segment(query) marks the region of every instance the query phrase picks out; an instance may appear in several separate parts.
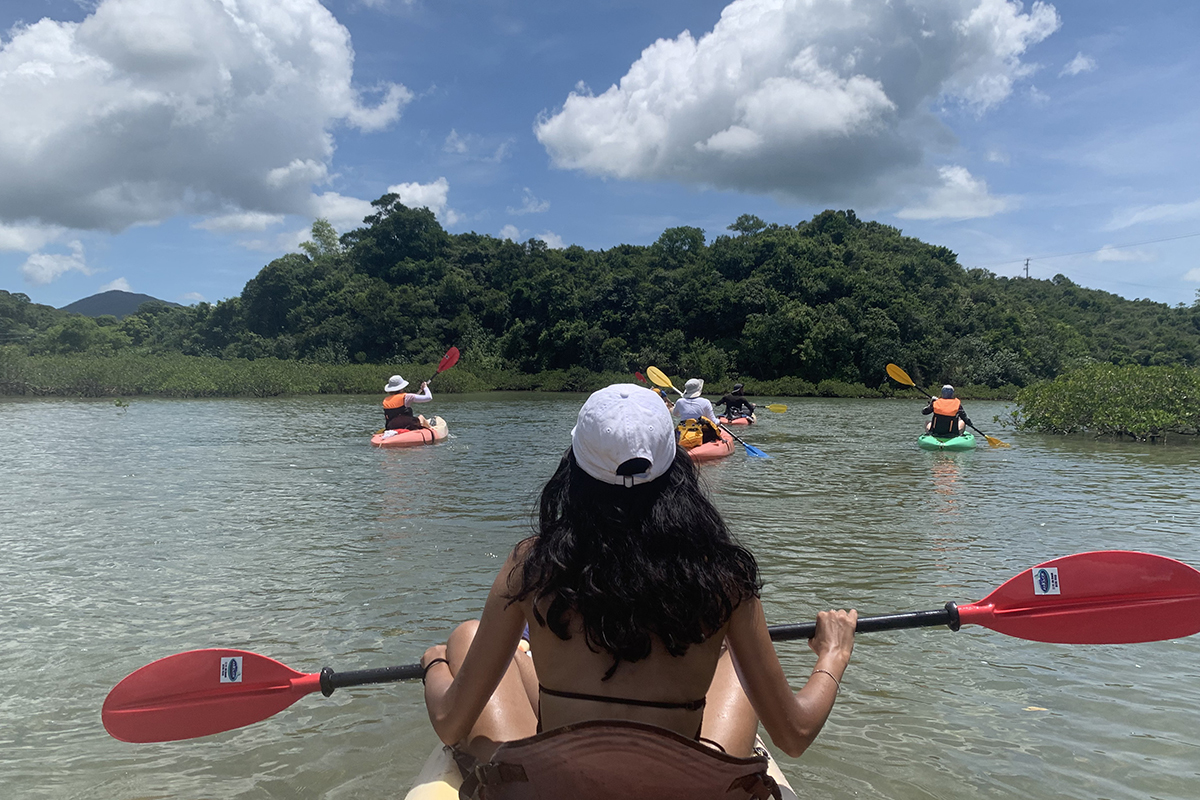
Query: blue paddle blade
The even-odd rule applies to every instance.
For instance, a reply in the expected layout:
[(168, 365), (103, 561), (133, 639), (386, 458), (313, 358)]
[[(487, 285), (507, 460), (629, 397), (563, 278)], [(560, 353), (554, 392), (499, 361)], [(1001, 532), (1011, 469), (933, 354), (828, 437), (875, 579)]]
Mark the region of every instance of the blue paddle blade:
[(763, 451), (753, 446), (743, 442), (743, 445), (748, 455), (752, 457), (768, 459), (772, 457)]

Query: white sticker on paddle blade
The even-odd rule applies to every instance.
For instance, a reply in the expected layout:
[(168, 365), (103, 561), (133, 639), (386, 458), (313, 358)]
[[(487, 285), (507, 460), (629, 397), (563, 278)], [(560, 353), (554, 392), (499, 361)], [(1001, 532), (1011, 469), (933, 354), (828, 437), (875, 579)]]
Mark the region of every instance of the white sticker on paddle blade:
[(1034, 595), (1060, 595), (1059, 577), (1057, 568), (1049, 568), (1041, 567), (1033, 569), (1032, 574), (1034, 585)]
[(220, 683), (238, 683), (242, 682), (242, 657), (222, 657), (221, 662)]

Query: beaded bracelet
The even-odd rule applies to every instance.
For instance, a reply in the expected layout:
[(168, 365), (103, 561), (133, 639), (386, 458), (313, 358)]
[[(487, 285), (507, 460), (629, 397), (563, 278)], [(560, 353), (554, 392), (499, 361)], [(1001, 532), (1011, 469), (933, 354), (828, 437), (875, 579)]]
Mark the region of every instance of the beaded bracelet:
[(445, 663), (449, 666), (450, 662), (445, 658), (435, 658), (423, 667), (422, 673), (422, 677), (421, 677), (423, 685), (425, 684), (428, 671), (432, 666), (438, 663)]
[(830, 671), (822, 668), (817, 668), (812, 671), (812, 674), (823, 673), (827, 675), (834, 680), (837, 687), (835, 691), (840, 690), (840, 682), (837, 677), (833, 675)]

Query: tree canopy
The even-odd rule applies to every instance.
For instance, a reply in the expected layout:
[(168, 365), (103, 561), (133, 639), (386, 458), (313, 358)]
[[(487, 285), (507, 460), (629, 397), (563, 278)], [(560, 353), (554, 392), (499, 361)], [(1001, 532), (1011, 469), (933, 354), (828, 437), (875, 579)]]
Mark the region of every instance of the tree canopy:
[(1174, 307), (1083, 288), (1060, 275), (1051, 280), (1000, 277), (983, 269), (963, 269), (952, 251), (905, 236), (898, 228), (858, 219), (853, 211), (826, 211), (795, 225), (771, 224), (744, 214), (710, 242), (699, 227), (670, 227), (650, 246), (622, 244), (600, 252), (573, 246), (553, 250), (538, 238), (521, 243), (474, 233), (448, 234), (428, 209), (408, 209), (391, 193), (377, 200), (363, 226), (339, 236), (325, 220), (318, 220), (302, 250), (271, 261), (234, 298), (182, 308), (150, 303), (124, 319), (79, 317), (30, 303), (27, 296), (0, 291), (0, 342), (32, 354), (135, 351), (252, 359), (266, 357), (334, 363), (435, 362), (451, 343), (461, 348), (464, 364), (533, 372), (581, 367), (593, 371), (632, 371), (653, 363), (671, 373), (719, 380), (735, 374), (766, 380), (788, 377), (881, 385), (888, 361), (900, 364), (920, 383), (1023, 385), (1087, 364), (1194, 367), (1200, 354), (1200, 305)]

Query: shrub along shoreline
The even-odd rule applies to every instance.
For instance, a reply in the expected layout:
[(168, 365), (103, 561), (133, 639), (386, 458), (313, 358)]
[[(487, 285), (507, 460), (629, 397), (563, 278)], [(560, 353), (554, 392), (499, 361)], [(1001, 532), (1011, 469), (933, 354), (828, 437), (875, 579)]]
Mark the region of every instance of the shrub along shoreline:
[[(391, 374), (402, 374), (415, 385), (435, 374), (437, 364), (333, 364), (274, 359), (223, 359), (175, 354), (156, 355), (125, 353), (102, 357), (83, 355), (28, 356), (14, 347), (0, 348), (0, 395), (40, 397), (156, 397), (179, 398), (231, 397), (267, 397), (322, 394), (382, 394), (383, 385)], [(498, 391), (589, 392), (616, 382), (637, 382), (634, 374), (623, 372), (594, 372), (581, 367), (528, 374), (512, 370), (487, 368), (462, 362), (438, 375), (432, 387), (438, 393), (464, 393)], [(877, 390), (861, 384), (827, 379), (816, 384), (794, 377), (765, 380), (743, 377), (746, 395), (780, 397), (915, 398), (918, 391), (886, 384)], [(964, 399), (1009, 400), (1017, 396), (1018, 387), (1009, 385), (996, 388), (984, 386), (958, 386), (958, 396)], [(706, 394), (723, 393), (735, 380), (706, 383)], [(678, 387), (690, 376), (672, 377)]]
[(1016, 396), (1017, 410), (1012, 413), (1010, 422), (1020, 429), (1059, 434), (1084, 433), (1143, 441), (1165, 440), (1169, 434), (1194, 437), (1200, 434), (1200, 370), (1177, 366), (1117, 366), (1105, 363), (1079, 368), (1054, 379), (1022, 388)]

